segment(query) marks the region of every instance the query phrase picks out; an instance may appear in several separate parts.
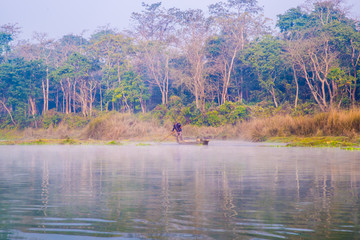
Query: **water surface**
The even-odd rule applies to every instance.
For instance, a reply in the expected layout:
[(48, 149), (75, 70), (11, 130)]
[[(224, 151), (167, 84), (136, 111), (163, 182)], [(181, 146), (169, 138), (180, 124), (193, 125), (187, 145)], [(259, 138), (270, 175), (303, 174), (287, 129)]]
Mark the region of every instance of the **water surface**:
[(0, 239), (273, 239), (360, 239), (359, 215), (360, 153), (337, 149), (289, 148), (241, 142), (210, 142), (209, 146), (182, 146), (172, 143), (141, 145), (132, 144), (121, 146), (0, 146)]

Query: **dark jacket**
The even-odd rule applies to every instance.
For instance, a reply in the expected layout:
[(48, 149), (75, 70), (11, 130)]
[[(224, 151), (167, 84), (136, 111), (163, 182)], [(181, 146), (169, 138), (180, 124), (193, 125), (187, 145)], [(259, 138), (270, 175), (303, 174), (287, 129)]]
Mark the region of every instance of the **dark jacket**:
[(182, 130), (181, 124), (179, 123), (177, 123), (173, 125), (173, 127), (172, 131), (176, 130), (176, 132), (181, 132)]

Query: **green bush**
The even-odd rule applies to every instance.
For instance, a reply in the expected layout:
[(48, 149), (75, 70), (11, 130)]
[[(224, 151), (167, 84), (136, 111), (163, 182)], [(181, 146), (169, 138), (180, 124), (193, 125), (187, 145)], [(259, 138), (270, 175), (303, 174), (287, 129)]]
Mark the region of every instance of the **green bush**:
[(227, 123), (233, 124), (233, 125), (240, 121), (244, 120), (248, 118), (248, 108), (244, 105), (237, 105), (239, 106), (235, 106), (234, 110), (227, 115)]
[(249, 118), (249, 108), (245, 105), (241, 103), (237, 102), (227, 102), (215, 108), (211, 108), (209, 107), (207, 112), (203, 113), (198, 109), (196, 107), (195, 102), (187, 106), (183, 106), (183, 105), (177, 97), (173, 97), (167, 106), (163, 105), (159, 105), (152, 111), (151, 115), (162, 124), (163, 124), (165, 120), (181, 122), (180, 123), (184, 124), (190, 124), (200, 126), (204, 125), (207, 126), (213, 126), (215, 127), (227, 124), (232, 124), (234, 125), (238, 122)]
[(201, 111), (198, 109), (197, 109), (195, 104), (191, 104), (188, 106), (183, 108), (181, 112), (181, 114), (183, 118), (183, 122), (189, 124), (198, 125), (199, 118), (201, 117)]
[(293, 116), (299, 116), (312, 115), (316, 113), (317, 107), (314, 103), (308, 102), (309, 103), (298, 104), (297, 108), (290, 114)]
[(212, 126), (216, 127), (221, 125), (223, 121), (223, 119), (221, 115), (220, 115), (218, 111), (214, 110), (215, 111), (208, 112), (206, 115), (206, 119), (205, 117), (204, 123), (208, 126)]
[(249, 108), (245, 105), (237, 102), (226, 102), (217, 108), (219, 113), (222, 117), (222, 123), (220, 124), (231, 124), (235, 125), (238, 122), (249, 118), (248, 109)]
[(43, 121), (42, 119), (43, 128), (47, 129), (47, 128), (51, 127), (49, 126), (55, 127), (61, 122), (62, 118), (62, 116), (58, 113), (54, 112), (50, 112), (44, 115), (43, 116)]
[(83, 115), (73, 114), (69, 114), (65, 116), (63, 120), (71, 129), (75, 128), (79, 128), (84, 127), (90, 122), (90, 118), (86, 117), (81, 116)]
[(162, 125), (165, 121), (165, 117), (168, 111), (167, 107), (164, 105), (160, 105), (156, 106), (152, 111), (152, 114), (153, 118), (160, 122)]

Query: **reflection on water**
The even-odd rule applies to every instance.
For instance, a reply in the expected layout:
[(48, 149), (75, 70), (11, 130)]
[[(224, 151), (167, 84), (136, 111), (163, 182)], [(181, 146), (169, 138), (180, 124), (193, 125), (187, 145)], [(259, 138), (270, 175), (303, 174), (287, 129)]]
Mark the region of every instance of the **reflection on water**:
[(360, 153), (331, 149), (285, 148), (238, 142), (210, 142), (210, 146), (184, 146), (168, 143), (143, 146), (0, 146), (0, 239), (97, 239), (101, 238), (124, 239), (360, 239), (359, 219)]

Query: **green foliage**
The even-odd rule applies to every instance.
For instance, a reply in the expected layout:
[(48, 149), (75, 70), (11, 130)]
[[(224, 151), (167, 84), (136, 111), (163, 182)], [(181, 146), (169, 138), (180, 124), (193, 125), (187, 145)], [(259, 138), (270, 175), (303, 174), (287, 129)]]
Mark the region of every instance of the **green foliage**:
[(4, 32), (0, 32), (0, 62), (1, 64), (3, 57), (1, 56), (5, 53), (10, 52), (10, 47), (9, 43), (13, 40), (11, 34), (6, 33)]
[[(89, 41), (81, 36), (67, 35), (56, 41), (56, 49), (51, 41), (21, 46), (12, 54), (10, 46), (13, 36), (6, 32), (0, 32), (0, 127), (56, 127), (62, 121), (71, 128), (84, 127), (90, 119), (77, 114), (84, 109), (90, 111), (115, 111), (141, 113), (143, 118), (153, 118), (162, 123), (178, 121), (184, 124), (219, 126), (226, 124), (235, 124), (249, 118), (266, 117), (284, 113), (300, 116), (317, 112), (316, 97), (312, 88), (321, 89), (320, 74), (327, 77), (322, 100), (330, 102), (331, 92), (335, 96), (331, 101), (332, 106), (345, 108), (357, 105), (359, 101), (360, 63), (360, 33), (357, 21), (346, 16), (335, 1), (319, 1), (313, 4), (311, 9), (293, 8), (278, 16), (277, 26), (283, 35), (270, 35), (263, 27), (261, 13), (256, 1), (231, 0), (212, 5), (209, 9), (211, 17), (202, 19), (208, 28), (217, 27), (218, 31), (201, 38), (202, 29), (198, 27), (200, 12), (194, 11), (181, 12), (176, 9), (164, 9), (160, 3), (142, 5), (145, 11), (131, 15), (136, 27), (135, 31), (145, 39), (130, 36), (111, 29), (103, 29), (92, 35)], [(202, 67), (198, 79), (207, 80), (198, 86), (189, 80), (190, 62), (186, 51), (180, 48), (174, 53), (172, 44), (175, 40), (187, 43), (189, 47), (206, 52), (201, 57)], [(173, 31), (179, 29), (194, 33), (193, 42), (184, 35), (173, 36)], [(201, 92), (201, 111), (194, 105), (195, 91)], [(54, 109), (59, 112), (47, 112), (46, 101)], [(35, 61), (29, 61), (17, 56), (23, 55), (27, 59), (43, 59)], [(317, 83), (311, 87), (305, 77)], [(186, 26), (177, 25), (180, 20), (186, 21)], [(27, 47), (26, 55), (21, 51), (22, 47)], [(295, 110), (295, 98), (300, 103)], [(301, 61), (308, 72), (304, 74)], [(314, 55), (308, 56), (310, 47)], [(324, 66), (326, 60), (330, 62), (329, 66)], [(161, 93), (168, 98), (167, 104)], [(225, 99), (229, 101), (219, 106)], [(237, 103), (243, 101), (248, 105)], [(317, 66), (316, 59), (321, 62)]]
[(311, 102), (306, 102), (308, 103), (299, 104), (297, 107), (292, 113), (293, 116), (299, 116), (312, 115), (317, 112), (317, 108), (315, 104)]
[(244, 105), (237, 105), (239, 106), (235, 106), (234, 110), (228, 114), (227, 119), (229, 124), (235, 124), (240, 121), (248, 119), (248, 108)]
[(124, 145), (120, 142), (115, 141), (111, 141), (105, 144), (109, 145)]
[(165, 121), (166, 120), (165, 117), (168, 111), (167, 107), (164, 105), (159, 105), (155, 107), (152, 111), (152, 116), (153, 114), (154, 119), (158, 120), (162, 125)]
[(213, 38), (209, 39), (206, 45), (206, 51), (208, 55), (206, 56), (210, 58), (215, 58), (219, 56), (220, 56), (221, 52), (222, 52), (224, 47), (225, 41), (222, 37), (218, 36), (214, 36)]
[(215, 109), (211, 109), (205, 113), (201, 113), (200, 110), (196, 108), (195, 103), (188, 106), (183, 106), (180, 104), (175, 107), (162, 105), (155, 108), (152, 112), (152, 116), (158, 120), (162, 123), (166, 120), (179, 122), (183, 124), (190, 124), (199, 126), (203, 125), (208, 126), (213, 126), (215, 127), (227, 124), (232, 124), (234, 125), (239, 122), (248, 118), (249, 114), (247, 106), (243, 104), (231, 102), (226, 102), (220, 106)]
[(112, 102), (121, 101), (126, 109), (131, 112), (136, 112), (141, 110), (141, 105), (143, 102), (148, 100), (150, 96), (148, 92), (148, 88), (145, 85), (140, 76), (133, 71), (128, 71), (123, 73), (121, 77), (121, 81), (117, 85), (116, 89), (111, 90), (112, 96)]
[(63, 120), (70, 129), (76, 128), (80, 128), (84, 127), (90, 122), (90, 118), (82, 116), (83, 115), (75, 114), (69, 114), (64, 116)]
[(67, 34), (69, 35), (65, 35), (60, 39), (60, 43), (64, 46), (84, 46), (88, 44), (88, 41), (84, 38), (81, 36), (74, 35), (72, 34)]
[(63, 117), (61, 114), (54, 111), (50, 111), (52, 112), (47, 112), (47, 113), (43, 115), (43, 128), (47, 129), (47, 128), (51, 127), (49, 126), (55, 127), (60, 123)]
[(262, 39), (259, 39), (259, 41), (253, 43), (251, 47), (247, 49), (247, 52), (245, 56), (245, 60), (252, 69), (254, 76), (256, 76), (260, 86), (264, 92), (268, 92), (272, 99), (276, 99), (276, 93), (281, 89), (276, 85), (279, 84), (279, 78), (280, 74), (283, 70), (283, 47), (283, 43), (277, 39), (271, 36), (266, 36)]
[(177, 117), (176, 121), (179, 121), (185, 124), (190, 124), (199, 125), (199, 122), (204, 118), (204, 114), (198, 109), (196, 108), (196, 104), (194, 103), (182, 108), (180, 112), (181, 113), (177, 115)]
[(39, 117), (37, 109), (39, 108), (41, 93), (41, 84), (46, 74), (45, 67), (41, 61), (26, 61), (23, 59), (14, 59), (0, 65), (0, 98), (2, 102), (2, 106), (7, 106), (8, 110), (12, 112), (12, 116), (19, 127), (25, 127), (36, 122), (37, 118)]
[(350, 147), (358, 146), (357, 144), (353, 142), (347, 137), (307, 137), (305, 138), (294, 138), (282, 139), (280, 140), (288, 142), (287, 146), (292, 147), (331, 147), (329, 148), (336, 147), (334, 148), (342, 147), (349, 148), (349, 150), (354, 150)]
[(60, 144), (71, 145), (76, 144), (76, 141), (67, 136)]
[(293, 37), (294, 37), (296, 32), (300, 31), (309, 27), (310, 27), (310, 16), (306, 13), (299, 7), (295, 8), (292, 8), (288, 10), (283, 14), (278, 15), (278, 20), (276, 24), (276, 25), (280, 30), (281, 32), (286, 34), (288, 38)]
[(37, 139), (39, 140), (24, 142), (22, 142), (21, 145), (44, 145), (48, 144), (47, 140), (41, 139)]
[(219, 112), (215, 110), (212, 111), (208, 112), (207, 112), (204, 117), (199, 119), (198, 123), (201, 123), (201, 125), (213, 126), (216, 127), (220, 126), (223, 121), (223, 116), (219, 114)]

